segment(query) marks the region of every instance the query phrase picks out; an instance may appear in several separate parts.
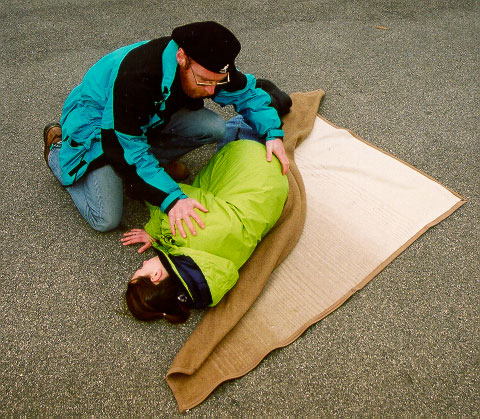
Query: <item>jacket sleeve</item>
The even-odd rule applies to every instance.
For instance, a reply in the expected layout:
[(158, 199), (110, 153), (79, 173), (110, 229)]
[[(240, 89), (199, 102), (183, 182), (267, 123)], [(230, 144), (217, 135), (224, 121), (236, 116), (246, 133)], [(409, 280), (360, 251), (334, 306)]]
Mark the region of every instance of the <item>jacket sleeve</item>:
[(157, 240), (163, 237), (165, 229), (168, 228), (167, 232), (169, 232), (169, 225), (167, 226), (167, 222), (165, 219), (165, 225), (162, 225), (166, 216), (161, 210), (160, 208), (147, 202), (146, 201), (146, 205), (149, 210), (150, 214), (150, 218), (146, 225), (145, 224), (144, 230), (152, 237)]
[(150, 147), (147, 142), (145, 136), (133, 136), (115, 131), (116, 136), (124, 152), (124, 158), (127, 164), (135, 167), (136, 174), (147, 184), (158, 190), (161, 197), (161, 202), (160, 207), (163, 212), (167, 212), (174, 202), (187, 197), (182, 191), (179, 185), (165, 172), (164, 168), (160, 166), (157, 159), (149, 152)]
[(144, 198), (152, 203), (161, 207), (162, 211), (167, 212), (178, 199), (186, 198), (179, 186), (164, 170), (150, 150), (150, 146), (147, 141), (146, 131), (152, 124), (162, 122), (157, 114), (159, 101), (165, 100), (162, 91), (162, 73), (158, 67), (158, 59), (153, 59), (163, 53), (165, 43), (161, 39), (142, 44), (130, 50), (122, 60), (113, 80), (109, 98), (104, 111), (104, 120), (101, 124), (105, 127), (113, 128), (114, 138), (110, 138), (112, 145), (112, 153), (119, 163), (120, 170), (126, 164), (125, 170), (135, 178), (140, 178), (144, 185), (142, 185)]
[(281, 121), (276, 110), (270, 105), (271, 99), (268, 93), (261, 89), (256, 88), (256, 80), (254, 76), (250, 74), (241, 75), (246, 78), (244, 87), (238, 90), (230, 91), (226, 89), (219, 90), (212, 99), (222, 106), (233, 105), (236, 111), (243, 116), (248, 123), (252, 126), (261, 137), (265, 137), (267, 141), (277, 138), (283, 138), (284, 134), (281, 128)]

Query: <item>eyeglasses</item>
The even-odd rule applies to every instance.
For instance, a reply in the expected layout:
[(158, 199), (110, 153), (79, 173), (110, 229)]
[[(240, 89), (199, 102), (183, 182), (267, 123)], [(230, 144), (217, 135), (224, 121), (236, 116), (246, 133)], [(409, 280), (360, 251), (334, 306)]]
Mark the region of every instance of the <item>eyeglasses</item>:
[(196, 83), (199, 86), (211, 86), (224, 85), (230, 82), (230, 80), (229, 73), (227, 73), (226, 79), (224, 79), (220, 81), (209, 81), (199, 82), (197, 79), (195, 72), (193, 71), (193, 67), (190, 65), (191, 70)]

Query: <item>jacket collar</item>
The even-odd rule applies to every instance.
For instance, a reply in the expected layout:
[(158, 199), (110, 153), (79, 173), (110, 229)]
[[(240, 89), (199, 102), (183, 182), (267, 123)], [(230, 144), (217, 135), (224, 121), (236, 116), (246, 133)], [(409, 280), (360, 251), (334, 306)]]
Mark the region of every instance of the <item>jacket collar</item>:
[(187, 291), (187, 292), (192, 302), (192, 308), (204, 308), (212, 303), (212, 296), (207, 282), (203, 273), (191, 257), (184, 255), (175, 255), (169, 254), (161, 249), (154, 247), (153, 248), (165, 267), (169, 275), (177, 279)]

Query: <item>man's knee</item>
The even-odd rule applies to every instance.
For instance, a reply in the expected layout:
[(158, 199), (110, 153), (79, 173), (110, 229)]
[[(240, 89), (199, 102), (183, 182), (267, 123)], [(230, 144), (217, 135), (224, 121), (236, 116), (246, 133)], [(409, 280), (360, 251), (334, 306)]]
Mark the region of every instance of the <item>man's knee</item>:
[(185, 132), (185, 136), (188, 138), (194, 138), (198, 141), (205, 144), (215, 142), (219, 142), (223, 137), (225, 133), (225, 121), (219, 114), (207, 108), (203, 108), (203, 109), (190, 113), (189, 118), (184, 121), (189, 125)]
[(107, 232), (113, 230), (119, 226), (120, 224), (121, 219), (114, 218), (108, 219), (110, 218), (96, 218), (91, 220), (90, 219), (89, 223), (93, 229), (99, 232)]
[(119, 226), (122, 218), (122, 211), (116, 210), (111, 211), (94, 214), (92, 211), (87, 216), (86, 220), (94, 230), (101, 232), (107, 232), (113, 230)]
[(221, 141), (225, 134), (226, 128), (226, 126), (225, 122), (221, 116), (217, 114), (217, 118), (212, 118), (208, 127), (208, 133), (210, 137), (214, 142), (218, 142)]

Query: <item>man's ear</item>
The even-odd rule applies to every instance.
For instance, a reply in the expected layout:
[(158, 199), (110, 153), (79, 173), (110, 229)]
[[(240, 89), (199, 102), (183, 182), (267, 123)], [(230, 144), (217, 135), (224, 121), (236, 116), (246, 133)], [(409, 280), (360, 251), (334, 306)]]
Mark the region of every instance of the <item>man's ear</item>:
[(177, 63), (181, 66), (183, 67), (186, 63), (187, 59), (187, 57), (184, 50), (181, 48), (180, 47), (177, 51), (176, 55)]

